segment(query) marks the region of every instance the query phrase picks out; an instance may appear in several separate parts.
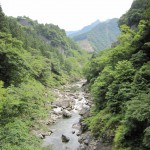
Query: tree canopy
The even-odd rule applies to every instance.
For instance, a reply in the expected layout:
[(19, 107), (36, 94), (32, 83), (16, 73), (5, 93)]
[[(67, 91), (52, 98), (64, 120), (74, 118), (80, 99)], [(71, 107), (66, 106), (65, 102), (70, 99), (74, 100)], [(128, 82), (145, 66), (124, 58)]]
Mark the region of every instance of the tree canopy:
[(93, 57), (84, 70), (86, 76), (89, 84), (89, 89), (91, 92), (95, 106), (93, 109), (93, 115), (85, 120), (92, 132), (104, 141), (109, 141), (112, 145), (112, 150), (146, 150), (150, 149), (149, 141), (150, 141), (150, 110), (149, 106), (150, 102), (150, 55), (149, 51), (150, 47), (150, 20), (149, 4), (150, 4), (148, 0), (135, 0), (132, 5), (128, 12), (121, 17), (119, 21), (120, 25), (121, 34), (118, 39), (118, 44), (112, 48), (105, 50), (101, 51), (98, 55)]

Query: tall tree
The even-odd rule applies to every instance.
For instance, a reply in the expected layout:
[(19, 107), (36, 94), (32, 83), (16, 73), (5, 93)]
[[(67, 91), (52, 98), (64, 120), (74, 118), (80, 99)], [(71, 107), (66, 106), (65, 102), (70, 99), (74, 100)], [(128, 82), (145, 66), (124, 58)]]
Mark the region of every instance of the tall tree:
[(3, 12), (1, 5), (0, 6), (0, 31), (2, 32), (7, 30), (6, 27), (7, 25), (5, 15)]

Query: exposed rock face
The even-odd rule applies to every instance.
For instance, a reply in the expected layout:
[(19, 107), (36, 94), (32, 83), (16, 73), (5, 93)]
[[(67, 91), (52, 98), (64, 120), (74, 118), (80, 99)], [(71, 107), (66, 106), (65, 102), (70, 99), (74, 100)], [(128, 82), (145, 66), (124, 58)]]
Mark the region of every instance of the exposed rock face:
[(78, 41), (78, 43), (82, 49), (86, 50), (88, 52), (94, 52), (94, 47), (93, 49), (92, 45), (88, 39), (86, 39)]
[(68, 139), (70, 138), (62, 134), (62, 138), (61, 136), (62, 142), (69, 142), (70, 139)]

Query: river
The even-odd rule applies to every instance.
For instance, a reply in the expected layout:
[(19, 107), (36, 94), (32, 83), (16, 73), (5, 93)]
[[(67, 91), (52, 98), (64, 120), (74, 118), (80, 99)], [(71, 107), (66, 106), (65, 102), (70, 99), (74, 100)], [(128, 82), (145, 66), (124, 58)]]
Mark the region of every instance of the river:
[[(89, 106), (87, 105), (87, 101), (85, 97), (85, 93), (82, 89), (82, 86), (85, 82), (85, 80), (80, 80), (82, 81), (79, 81), (70, 85), (64, 86), (62, 92), (61, 90), (57, 90), (56, 95), (57, 93), (57, 101), (63, 101), (70, 100), (75, 102), (69, 107), (73, 108), (71, 110), (69, 109), (72, 116), (70, 118), (66, 118), (62, 117), (56, 121), (57, 122), (49, 126), (49, 130), (53, 131), (53, 132), (50, 136), (46, 136), (43, 142), (42, 146), (45, 147), (51, 145), (52, 149), (55, 150), (76, 150), (78, 149), (80, 144), (78, 141), (79, 135), (78, 135), (80, 127), (79, 124), (79, 120), (81, 116), (79, 114), (83, 108), (89, 109)], [(61, 135), (62, 137), (62, 134), (68, 137), (70, 141), (66, 142), (62, 142)], [(63, 108), (61, 107), (59, 102), (59, 106), (57, 108), (54, 108), (56, 112), (56, 109), (59, 110), (66, 109), (68, 108)]]

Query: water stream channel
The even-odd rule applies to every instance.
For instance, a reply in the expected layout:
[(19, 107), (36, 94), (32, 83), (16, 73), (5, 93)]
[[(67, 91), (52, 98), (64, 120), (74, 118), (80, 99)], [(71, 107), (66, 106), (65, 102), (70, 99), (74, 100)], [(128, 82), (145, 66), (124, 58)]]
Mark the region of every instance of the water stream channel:
[[(79, 124), (79, 120), (81, 117), (80, 113), (81, 114), (84, 113), (89, 110), (89, 106), (87, 105), (87, 101), (85, 92), (82, 90), (82, 86), (85, 82), (85, 80), (82, 80), (70, 85), (63, 86), (63, 90), (56, 90), (55, 93), (57, 96), (56, 102), (55, 100), (53, 104), (55, 106), (53, 109), (53, 113), (60, 116), (58, 117), (61, 118), (57, 120), (56, 123), (53, 124), (49, 126), (49, 130), (53, 131), (53, 132), (50, 136), (46, 136), (44, 140), (43, 138), (43, 145), (41, 146), (45, 147), (51, 145), (52, 149), (55, 150), (77, 150), (79, 147), (80, 143), (78, 142), (80, 125)], [(71, 114), (71, 117), (67, 118), (64, 118), (63, 116), (63, 111), (66, 110)], [(62, 142), (62, 135), (64, 135), (69, 138), (69, 141), (67, 142)], [(61, 116), (62, 114), (62, 117), (59, 117)]]

